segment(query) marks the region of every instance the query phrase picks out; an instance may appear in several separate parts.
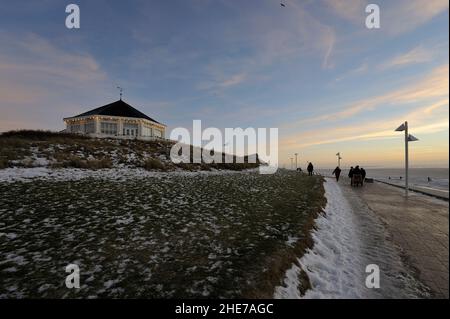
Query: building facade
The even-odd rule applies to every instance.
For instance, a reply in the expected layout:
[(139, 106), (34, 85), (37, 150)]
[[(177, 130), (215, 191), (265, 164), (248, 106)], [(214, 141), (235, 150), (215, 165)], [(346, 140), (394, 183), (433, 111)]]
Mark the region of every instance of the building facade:
[(85, 134), (93, 137), (106, 138), (140, 139), (147, 140), (165, 138), (166, 125), (163, 124), (149, 117), (123, 101), (121, 100), (106, 105), (81, 114), (63, 119), (66, 125), (65, 132), (80, 134)]

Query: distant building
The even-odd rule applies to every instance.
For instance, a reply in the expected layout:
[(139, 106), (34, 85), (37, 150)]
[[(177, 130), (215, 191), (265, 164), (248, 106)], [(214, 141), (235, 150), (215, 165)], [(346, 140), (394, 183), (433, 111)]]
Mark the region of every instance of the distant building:
[(81, 114), (63, 119), (66, 125), (66, 132), (90, 135), (93, 137), (112, 137), (117, 138), (132, 139), (136, 138), (146, 140), (161, 138), (165, 138), (166, 125), (163, 124), (151, 118), (120, 99), (118, 101), (111, 103)]

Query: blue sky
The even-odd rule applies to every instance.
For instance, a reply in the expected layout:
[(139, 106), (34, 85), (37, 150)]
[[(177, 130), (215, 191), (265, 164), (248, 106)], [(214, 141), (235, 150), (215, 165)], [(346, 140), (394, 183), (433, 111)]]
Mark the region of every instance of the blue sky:
[(78, 31), (65, 28), (65, 7), (69, 2), (53, 0), (39, 1), (0, 1), (0, 113), (0, 131), (22, 128), (63, 129), (62, 117), (74, 115), (118, 99), (117, 85), (124, 87), (124, 100), (172, 128), (180, 126), (190, 128), (194, 119), (201, 119), (204, 127), (279, 127), (279, 162), (287, 163), (294, 152), (300, 153), (300, 163), (313, 160), (318, 166), (329, 167), (335, 164), (335, 154), (339, 151), (343, 154), (345, 167), (357, 163), (367, 166), (401, 166), (403, 153), (401, 137), (392, 131), (403, 121), (409, 120), (412, 132), (421, 140), (411, 145), (412, 165), (418, 167), (448, 167), (448, 2), (439, 0), (405, 0), (375, 1), (381, 8), (381, 28), (369, 30), (364, 26), (366, 0), (333, 1), (329, 0), (285, 0), (286, 8), (274, 0), (92, 1), (74, 1), (81, 9), (81, 27)]

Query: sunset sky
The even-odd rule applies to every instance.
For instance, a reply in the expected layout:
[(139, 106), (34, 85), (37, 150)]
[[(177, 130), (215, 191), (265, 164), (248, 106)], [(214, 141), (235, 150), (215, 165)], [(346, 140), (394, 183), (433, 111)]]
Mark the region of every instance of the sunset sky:
[[(169, 130), (176, 127), (192, 128), (192, 120), (200, 118), (204, 127), (279, 127), (279, 161), (286, 165), (293, 153), (298, 152), (300, 165), (311, 160), (318, 167), (330, 167), (336, 164), (336, 152), (341, 151), (344, 168), (356, 163), (369, 167), (401, 167), (403, 163), (403, 135), (393, 130), (406, 120), (410, 121), (410, 131), (421, 140), (411, 144), (411, 167), (448, 167), (449, 143), (449, 69), (448, 0), (398, 0), (380, 1), (348, 0), (284, 0), (286, 7), (281, 7), (279, 0), (248, 0), (72, 1), (81, 8), (81, 29), (71, 31), (65, 27), (65, 6), (71, 2), (54, 0), (36, 1), (0, 1), (0, 131), (24, 128), (59, 130), (65, 128), (62, 119), (111, 102), (118, 99), (117, 85), (123, 86), (125, 101), (168, 126)], [(368, 3), (377, 3), (381, 10), (381, 29), (365, 28), (365, 8)]]

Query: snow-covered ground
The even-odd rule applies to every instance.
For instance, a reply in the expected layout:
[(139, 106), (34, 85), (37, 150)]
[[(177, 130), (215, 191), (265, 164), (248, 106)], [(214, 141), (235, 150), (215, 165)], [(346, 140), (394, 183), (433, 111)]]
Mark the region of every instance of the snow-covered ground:
[(29, 182), (37, 180), (60, 181), (74, 181), (89, 178), (108, 180), (118, 180), (139, 179), (178, 176), (216, 175), (223, 174), (256, 173), (259, 169), (250, 169), (241, 171), (221, 170), (210, 169), (212, 171), (188, 171), (180, 169), (168, 172), (150, 171), (140, 168), (117, 168), (93, 170), (89, 169), (66, 168), (54, 169), (44, 167), (20, 168), (14, 168), (0, 169), (0, 183), (25, 182)]
[[(381, 222), (357, 196), (340, 188), (338, 184), (332, 179), (327, 179), (325, 185), (327, 204), (324, 214), (316, 220), (317, 230), (313, 232), (314, 247), (298, 260), (301, 269), (295, 264), (286, 273), (284, 285), (276, 288), (274, 298), (406, 298), (423, 297), (427, 295), (425, 289), (414, 279), (410, 270), (403, 262), (400, 256), (399, 248), (394, 246), (390, 240)], [(366, 268), (370, 264), (379, 265), (381, 276), (379, 289), (370, 289), (365, 286)], [(302, 268), (309, 277), (312, 287), (303, 297), (298, 288), (300, 284), (298, 277)]]
[[(266, 278), (273, 278), (271, 262), (278, 266), (287, 256), (290, 261), (295, 254), (297, 243), (308, 236), (312, 220), (323, 204), (321, 178), (301, 176), (293, 172), (281, 172), (271, 175), (236, 172), (181, 172), (151, 173), (140, 169), (87, 171), (70, 169), (50, 170), (36, 169), (3, 169), (4, 178), (0, 185), (0, 298), (175, 298), (214, 297), (231, 298), (242, 297), (247, 292), (271, 294), (273, 284)], [(78, 291), (65, 288), (65, 267), (72, 263), (80, 266), (81, 287)]]

